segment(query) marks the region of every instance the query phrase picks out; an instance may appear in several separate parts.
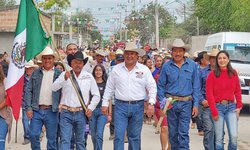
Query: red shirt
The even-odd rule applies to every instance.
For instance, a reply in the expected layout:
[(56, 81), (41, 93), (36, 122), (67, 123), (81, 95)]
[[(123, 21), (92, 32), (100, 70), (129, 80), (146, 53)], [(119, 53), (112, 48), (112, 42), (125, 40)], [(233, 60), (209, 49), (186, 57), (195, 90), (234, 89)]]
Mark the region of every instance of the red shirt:
[(206, 94), (209, 105), (212, 115), (212, 116), (216, 116), (218, 115), (218, 111), (216, 106), (216, 102), (220, 102), (223, 100), (228, 100), (235, 101), (236, 98), (236, 104), (237, 108), (242, 108), (242, 103), (241, 90), (239, 78), (236, 72), (235, 70), (235, 72), (236, 76), (232, 75), (231, 79), (227, 73), (227, 69), (222, 69), (221, 71), (221, 75), (217, 78), (212, 70), (208, 76), (206, 83)]

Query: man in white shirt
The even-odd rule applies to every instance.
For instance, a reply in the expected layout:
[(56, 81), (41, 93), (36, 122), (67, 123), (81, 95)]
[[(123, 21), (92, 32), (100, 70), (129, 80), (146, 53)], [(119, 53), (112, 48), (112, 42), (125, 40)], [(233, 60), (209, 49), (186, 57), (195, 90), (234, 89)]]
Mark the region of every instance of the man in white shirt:
[(157, 89), (155, 81), (150, 71), (147, 67), (143, 65), (138, 63), (137, 60), (139, 55), (144, 55), (145, 51), (136, 47), (136, 44), (133, 42), (128, 42), (124, 51), (124, 58), (125, 62), (119, 64), (114, 67), (108, 79), (106, 86), (105, 92), (103, 97), (102, 110), (102, 114), (107, 114), (108, 107), (109, 101), (114, 94), (115, 98), (114, 123), (115, 129), (114, 150), (124, 150), (124, 133), (127, 128), (128, 141), (129, 145), (129, 150), (141, 150), (141, 132), (143, 123), (144, 105), (144, 100), (147, 96), (149, 97), (148, 116), (153, 115)]
[(29, 80), (25, 93), (24, 100), (26, 112), (27, 117), (31, 120), (30, 123), (30, 133), (31, 148), (34, 150), (41, 149), (40, 144), (40, 136), (42, 129), (43, 124), (46, 129), (47, 145), (47, 149), (52, 150), (56, 150), (56, 138), (58, 119), (58, 106), (61, 92), (58, 90), (52, 91), (51, 87), (53, 82), (58, 78), (61, 73), (61, 71), (54, 67), (54, 62), (57, 56), (50, 47), (47, 46), (41, 53), (37, 56), (39, 60), (42, 60), (42, 67), (41, 67), (33, 72)]
[[(60, 142), (61, 150), (70, 150), (70, 142), (72, 133), (75, 133), (76, 149), (81, 149), (85, 150), (85, 141), (84, 136), (87, 118), (91, 116), (92, 112), (96, 107), (100, 100), (100, 96), (98, 87), (94, 78), (91, 74), (83, 70), (83, 65), (87, 62), (87, 58), (84, 59), (82, 52), (78, 51), (74, 54), (68, 54), (67, 58), (69, 65), (73, 70), (73, 74), (79, 86), (84, 102), (87, 106), (87, 110), (84, 111), (79, 100), (76, 92), (69, 78), (71, 76), (71, 72), (67, 71), (62, 73), (56, 81), (52, 84), (52, 90), (55, 91), (62, 88), (62, 95), (60, 105), (62, 105), (62, 110), (60, 116), (60, 130), (61, 140)], [(90, 102), (90, 94), (91, 92), (92, 98)]]

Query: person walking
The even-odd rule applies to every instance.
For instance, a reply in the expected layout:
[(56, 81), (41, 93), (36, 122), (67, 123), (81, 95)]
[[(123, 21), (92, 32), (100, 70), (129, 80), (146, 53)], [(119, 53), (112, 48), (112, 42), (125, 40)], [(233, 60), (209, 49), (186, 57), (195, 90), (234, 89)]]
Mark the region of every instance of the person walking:
[(34, 64), (33, 60), (31, 60), (25, 64), (25, 68), (24, 85), (23, 92), (22, 109), (22, 120), (24, 132), (24, 140), (22, 144), (25, 145), (29, 143), (30, 143), (29, 129), (30, 127), (30, 121), (27, 116), (26, 114), (25, 103), (24, 96), (26, 89), (28, 85), (29, 80), (33, 72), (37, 67), (38, 69), (38, 66)]
[(114, 150), (124, 150), (124, 137), (125, 131), (127, 128), (128, 142), (129, 146), (128, 150), (141, 150), (141, 132), (143, 123), (144, 101), (147, 95), (148, 90), (149, 103), (148, 108), (148, 116), (152, 116), (154, 113), (154, 107), (156, 96), (156, 84), (154, 80), (150, 70), (145, 66), (137, 62), (138, 56), (141, 55), (141, 56), (145, 54), (145, 51), (137, 47), (135, 42), (128, 42), (124, 51), (124, 62), (116, 65), (113, 69), (108, 79), (105, 91), (103, 98), (102, 107), (102, 114), (108, 114), (109, 101), (114, 94), (115, 96), (114, 123), (115, 129)]
[[(101, 109), (102, 101), (100, 100), (96, 108), (93, 112), (90, 121), (90, 131), (94, 150), (102, 150), (103, 144), (103, 136), (104, 128), (108, 120), (106, 119), (108, 118), (107, 116), (102, 114)], [(99, 64), (94, 67), (93, 72), (92, 74), (96, 81), (99, 89), (101, 100), (103, 96), (106, 84), (107, 79), (107, 75), (105, 69), (102, 65)]]
[[(196, 117), (198, 113), (198, 104), (200, 100), (200, 82), (196, 63), (192, 60), (184, 57), (185, 52), (186, 52), (190, 49), (190, 45), (185, 45), (181, 39), (174, 39), (173, 44), (169, 44), (168, 47), (172, 52), (172, 59), (164, 64), (161, 70), (160, 76), (158, 80), (158, 91), (157, 95), (161, 105), (161, 109), (163, 109), (167, 100), (173, 99), (175, 101), (172, 105), (172, 108), (168, 110), (168, 114), (167, 118), (169, 127), (169, 137), (172, 150), (182, 149), (189, 150), (189, 126), (191, 118), (191, 114)], [(191, 108), (193, 103), (193, 109)]]
[(12, 119), (13, 118), (12, 115), (10, 107), (6, 105), (5, 97), (6, 97), (4, 82), (5, 82), (5, 77), (4, 72), (1, 64), (0, 67), (0, 150), (4, 150), (5, 149), (6, 137), (8, 133), (8, 142), (10, 142), (11, 138)]
[(215, 129), (215, 150), (224, 150), (224, 131), (225, 133), (224, 126), (226, 122), (228, 130), (229, 139), (228, 150), (237, 150), (238, 127), (238, 123), (239, 115), (243, 105), (242, 104), (241, 90), (239, 78), (237, 72), (232, 67), (230, 61), (230, 57), (227, 51), (222, 50), (217, 54), (216, 58), (215, 67), (214, 71), (211, 71), (207, 78), (206, 87), (206, 94), (208, 102), (211, 112)]
[(206, 95), (206, 84), (207, 78), (210, 72), (214, 70), (215, 66), (215, 58), (219, 51), (218, 49), (212, 49), (210, 53), (208, 53), (208, 55), (209, 65), (204, 68), (200, 68), (201, 86), (202, 100), (199, 104), (203, 107), (202, 108), (203, 113), (201, 117), (203, 122), (203, 132), (204, 130), (203, 145), (205, 150), (214, 150), (215, 148), (215, 135), (214, 126), (212, 118), (210, 109), (208, 103)]
[(30, 119), (30, 136), (31, 146), (32, 150), (41, 150), (40, 143), (40, 135), (42, 130), (42, 126), (45, 125), (46, 130), (47, 144), (47, 149), (52, 150), (56, 150), (57, 125), (58, 123), (58, 106), (61, 94), (60, 90), (52, 92), (52, 84), (61, 73), (61, 71), (54, 67), (54, 62), (57, 56), (50, 47), (47, 46), (38, 56), (38, 60), (42, 60), (42, 67), (34, 71), (29, 80), (27, 89), (26, 89), (24, 98), (27, 117)]
[[(78, 51), (76, 53), (67, 55), (67, 58), (69, 65), (72, 69), (71, 71), (67, 71), (62, 73), (57, 80), (53, 83), (52, 88), (53, 91), (58, 91), (56, 90), (62, 89), (62, 96), (60, 104), (62, 109), (60, 115), (60, 134), (61, 138), (60, 143), (61, 150), (68, 150), (70, 149), (72, 134), (76, 134), (75, 135), (76, 150), (86, 150), (85, 143), (85, 139), (84, 137), (87, 119), (87, 118), (91, 117), (93, 111), (96, 107), (100, 100), (100, 96), (98, 88), (95, 80), (91, 74), (83, 70), (84, 65), (87, 61), (87, 58), (84, 59), (82, 52)], [(75, 84), (79, 86), (79, 93), (81, 93), (83, 101), (88, 108), (84, 111), (79, 100), (76, 92), (69, 78), (71, 76), (73, 81), (75, 79)], [(90, 97), (90, 92), (92, 96), (91, 102), (89, 101)]]

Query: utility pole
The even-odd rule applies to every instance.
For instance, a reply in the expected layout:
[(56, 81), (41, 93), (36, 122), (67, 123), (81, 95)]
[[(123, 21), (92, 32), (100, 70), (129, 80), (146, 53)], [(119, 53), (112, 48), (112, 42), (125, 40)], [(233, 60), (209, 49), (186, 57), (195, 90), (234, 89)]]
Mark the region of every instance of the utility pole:
[(159, 51), (159, 11), (158, 4), (158, 0), (155, 0), (155, 24), (156, 32), (155, 36), (156, 34), (156, 38), (155, 41), (156, 39), (155, 44), (156, 47)]
[(197, 18), (197, 36), (199, 36), (199, 18), (197, 16), (196, 20)]

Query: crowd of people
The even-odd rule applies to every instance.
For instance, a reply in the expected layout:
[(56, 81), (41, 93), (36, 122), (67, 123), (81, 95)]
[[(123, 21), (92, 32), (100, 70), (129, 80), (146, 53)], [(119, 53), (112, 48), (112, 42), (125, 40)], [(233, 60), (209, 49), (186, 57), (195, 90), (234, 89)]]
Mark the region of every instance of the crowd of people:
[[(30, 143), (32, 150), (41, 150), (40, 143), (44, 132), (46, 132), (47, 144), (47, 150), (67, 150), (72, 149), (85, 150), (89, 133), (95, 150), (103, 150), (103, 136), (105, 125), (110, 122), (110, 135), (109, 140), (114, 140), (113, 150), (124, 150), (124, 142), (129, 142), (128, 150), (141, 150), (141, 134), (143, 123), (153, 124), (160, 127), (160, 140), (162, 150), (189, 150), (189, 132), (191, 120), (196, 122), (199, 135), (203, 136), (204, 150), (224, 150), (224, 127), (226, 122), (229, 138), (228, 150), (237, 150), (237, 136), (239, 114), (242, 107), (240, 83), (237, 73), (231, 66), (229, 54), (224, 50), (213, 49), (209, 52), (200, 52), (196, 58), (189, 58), (188, 53), (191, 47), (180, 39), (175, 39), (172, 44), (168, 44), (168, 50), (160, 51), (156, 49), (151, 49), (148, 44), (143, 48), (136, 42), (131, 41), (112, 50), (109, 46), (103, 48), (96, 46), (91, 49), (82, 50), (74, 43), (68, 44), (60, 57), (48, 45), (35, 59), (25, 63), (25, 75), (22, 106), (22, 119), (24, 131), (24, 145)], [(11, 110), (5, 103), (4, 81), (7, 74), (4, 70), (4, 65), (0, 65), (0, 111), (0, 149), (5, 149), (5, 144), (7, 133), (10, 137), (12, 119)]]

